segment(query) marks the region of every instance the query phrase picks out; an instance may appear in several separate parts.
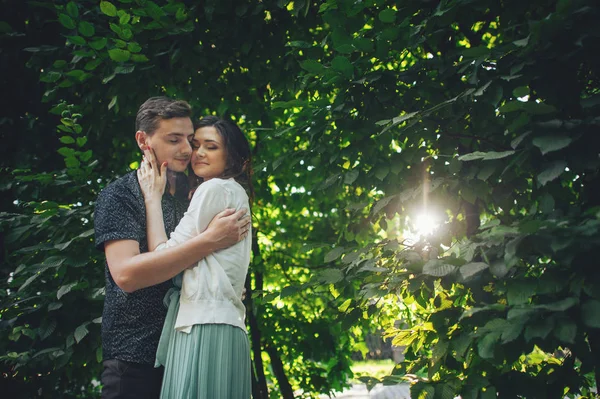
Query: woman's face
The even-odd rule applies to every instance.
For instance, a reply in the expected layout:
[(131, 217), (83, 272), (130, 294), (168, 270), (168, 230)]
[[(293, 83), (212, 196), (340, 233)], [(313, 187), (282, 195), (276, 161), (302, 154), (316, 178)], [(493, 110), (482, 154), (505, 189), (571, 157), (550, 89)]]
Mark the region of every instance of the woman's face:
[(191, 165), (194, 172), (197, 176), (202, 178), (206, 181), (212, 178), (222, 176), (226, 168), (227, 153), (221, 136), (217, 130), (211, 126), (200, 128), (196, 130), (192, 141), (192, 150)]

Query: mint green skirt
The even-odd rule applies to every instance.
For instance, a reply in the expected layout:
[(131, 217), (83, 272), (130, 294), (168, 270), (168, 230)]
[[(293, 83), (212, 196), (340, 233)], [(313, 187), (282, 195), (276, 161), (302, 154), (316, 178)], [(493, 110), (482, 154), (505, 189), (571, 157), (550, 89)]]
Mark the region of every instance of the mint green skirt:
[(194, 325), (189, 334), (174, 330), (174, 323), (179, 307), (179, 296), (177, 292), (170, 295), (169, 308), (157, 354), (157, 365), (163, 364), (165, 369), (161, 393), (161, 399), (249, 399), (251, 395), (251, 378), (250, 349), (247, 334), (240, 328), (225, 324), (208, 324)]

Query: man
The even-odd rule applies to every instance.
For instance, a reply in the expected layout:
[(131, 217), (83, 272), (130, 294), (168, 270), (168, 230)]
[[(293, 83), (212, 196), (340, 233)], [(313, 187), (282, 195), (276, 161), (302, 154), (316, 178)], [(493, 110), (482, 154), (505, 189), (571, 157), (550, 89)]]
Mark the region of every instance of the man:
[[(106, 290), (102, 322), (102, 339), (104, 362), (102, 398), (159, 398), (163, 370), (154, 368), (155, 355), (166, 312), (162, 299), (172, 286), (170, 279), (197, 261), (215, 251), (235, 244), (247, 234), (249, 218), (243, 216), (246, 211), (227, 210), (216, 216), (204, 233), (179, 246), (161, 251), (148, 253), (144, 199), (135, 172), (131, 172), (107, 186), (99, 195), (95, 209), (95, 230), (96, 246), (105, 251), (106, 261), (105, 268)], [(190, 141), (194, 134), (190, 106), (185, 102), (162, 97), (149, 98), (139, 109), (136, 118), (136, 141), (141, 150), (151, 149), (155, 154), (158, 164), (168, 163), (167, 187), (162, 200), (163, 215), (166, 232), (172, 233), (187, 207), (187, 186), (182, 172), (186, 170), (192, 152)]]

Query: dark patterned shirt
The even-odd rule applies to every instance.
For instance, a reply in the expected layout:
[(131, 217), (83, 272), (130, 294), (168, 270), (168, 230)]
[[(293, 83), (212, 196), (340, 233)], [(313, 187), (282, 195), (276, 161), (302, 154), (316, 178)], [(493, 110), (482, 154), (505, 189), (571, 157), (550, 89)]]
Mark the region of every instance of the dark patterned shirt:
[[(102, 320), (102, 343), (104, 360), (115, 359), (147, 364), (154, 364), (156, 350), (167, 310), (163, 304), (163, 298), (172, 285), (171, 281), (166, 282), (129, 293), (124, 292), (115, 283), (105, 262), (106, 292)], [(132, 172), (109, 184), (100, 194), (96, 202), (94, 220), (96, 246), (104, 251), (104, 243), (111, 240), (133, 240), (138, 241), (141, 253), (148, 251), (146, 232), (145, 204), (137, 178), (136, 173)], [(187, 202), (170, 195), (166, 189), (162, 202), (163, 215), (167, 236), (173, 231), (186, 210)], [(178, 192), (188, 192), (183, 188), (178, 186)]]

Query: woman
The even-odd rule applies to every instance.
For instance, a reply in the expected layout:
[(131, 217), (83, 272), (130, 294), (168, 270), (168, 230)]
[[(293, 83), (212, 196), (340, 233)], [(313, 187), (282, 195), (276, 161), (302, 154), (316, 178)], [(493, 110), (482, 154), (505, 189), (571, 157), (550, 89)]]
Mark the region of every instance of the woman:
[[(157, 354), (157, 364), (166, 366), (160, 398), (248, 399), (251, 395), (250, 350), (244, 321), (245, 311), (241, 298), (250, 259), (251, 233), (242, 240), (229, 248), (215, 252), (200, 261), (175, 278), (175, 285), (181, 288), (181, 295), (176, 291), (168, 294), (166, 300), (169, 308)], [(243, 185), (252, 193), (250, 176), (251, 156), (249, 143), (237, 125), (229, 121), (208, 115), (196, 123), (192, 146), (193, 150), (190, 167), (199, 186), (194, 193), (188, 210), (168, 241), (164, 230), (161, 201), (166, 182), (166, 164), (161, 165), (160, 175), (151, 151), (147, 151), (137, 175), (146, 203), (148, 246), (154, 250), (175, 246), (201, 233), (216, 214), (227, 208), (249, 208), (249, 198)]]

